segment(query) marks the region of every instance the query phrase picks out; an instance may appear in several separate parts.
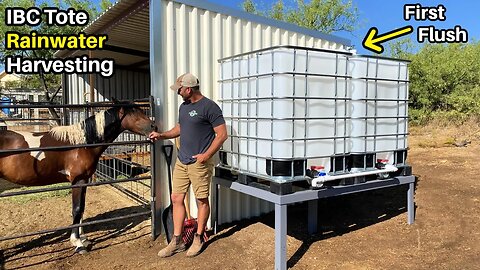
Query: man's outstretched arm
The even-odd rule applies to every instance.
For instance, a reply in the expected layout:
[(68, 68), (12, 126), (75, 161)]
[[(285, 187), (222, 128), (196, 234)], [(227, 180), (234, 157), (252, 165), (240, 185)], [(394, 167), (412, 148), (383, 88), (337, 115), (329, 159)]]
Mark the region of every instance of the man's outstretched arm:
[(180, 125), (178, 122), (177, 125), (168, 131), (160, 133), (155, 131), (150, 133), (149, 136), (150, 140), (154, 141), (159, 140), (171, 139), (180, 136)]

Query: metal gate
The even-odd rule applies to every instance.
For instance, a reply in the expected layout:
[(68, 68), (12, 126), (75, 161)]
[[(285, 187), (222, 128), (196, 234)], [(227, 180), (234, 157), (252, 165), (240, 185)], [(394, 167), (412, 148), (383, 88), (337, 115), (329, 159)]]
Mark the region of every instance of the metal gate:
[[(77, 225), (66, 226), (29, 232), (20, 234), (13, 233), (8, 235), (0, 235), (0, 241), (72, 229), (76, 227), (82, 227), (145, 216), (150, 216), (153, 220), (155, 191), (151, 164), (154, 154), (153, 144), (143, 136), (124, 131), (113, 143), (103, 143), (58, 147), (44, 147), (9, 150), (0, 150), (0, 154), (11, 154), (35, 151), (65, 150), (82, 147), (108, 146), (99, 161), (96, 172), (87, 184), (69, 185), (71, 184), (46, 186), (41, 188), (33, 188), (26, 190), (0, 193), (0, 199), (2, 198), (54, 191), (71, 189), (75, 187), (88, 187), (109, 185), (119, 190), (135, 201), (138, 205), (142, 206), (142, 211), (120, 215), (111, 218), (99, 219)], [(135, 100), (135, 105), (113, 104), (109, 102), (102, 102), (73, 105), (56, 105), (45, 103), (33, 102), (20, 104), (13, 102), (9, 104), (2, 103), (0, 108), (18, 112), (25, 112), (27, 113), (7, 114), (3, 113), (0, 118), (4, 128), (15, 131), (24, 131), (41, 132), (49, 130), (48, 126), (57, 123), (64, 125), (71, 125), (81, 121), (101, 110), (113, 107), (139, 106), (148, 116), (153, 117), (153, 105), (151, 97), (146, 99)], [(55, 111), (56, 117), (51, 117), (49, 112)], [(154, 236), (154, 223), (152, 219), (152, 237)], [(33, 117), (31, 111), (35, 112)]]

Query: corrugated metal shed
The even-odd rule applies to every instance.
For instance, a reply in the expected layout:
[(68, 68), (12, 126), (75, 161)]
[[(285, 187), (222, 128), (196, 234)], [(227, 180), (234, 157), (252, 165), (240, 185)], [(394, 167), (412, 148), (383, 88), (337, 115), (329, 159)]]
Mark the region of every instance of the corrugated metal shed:
[[(114, 58), (124, 71), (123, 75), (105, 79), (98, 76), (94, 81), (96, 90), (107, 79), (112, 86), (112, 81), (124, 80), (127, 73), (135, 73), (137, 69), (150, 69), (150, 80), (140, 75), (131, 80), (133, 85), (140, 85), (140, 81), (144, 80), (142, 89), (150, 87), (150, 93), (156, 98), (158, 123), (163, 130), (173, 127), (177, 121), (178, 106), (180, 101), (173, 91), (166, 90), (175, 80), (178, 75), (187, 72), (195, 73), (200, 79), (202, 93), (214, 100), (218, 99), (217, 82), (219, 75), (218, 59), (254, 50), (277, 45), (293, 45), (340, 50), (345, 50), (351, 44), (348, 40), (240, 11), (202, 1), (190, 0), (155, 0), (147, 1), (121, 0), (86, 27), (85, 32), (89, 34), (108, 34), (108, 45), (113, 46), (108, 50), (94, 51), (93, 56), (98, 58), (107, 57)], [(259, 200), (247, 197), (222, 188), (220, 196), (220, 224), (258, 215), (272, 210), (273, 206)], [(166, 172), (163, 166), (157, 175), (161, 184), (158, 190), (161, 194), (161, 205), (166, 206), (169, 202), (167, 193)], [(58, 51), (56, 57), (64, 57), (86, 54), (86, 51)], [(109, 93), (119, 98), (136, 96), (123, 93), (121, 89), (109, 88)], [(70, 103), (82, 103), (82, 93), (77, 93), (75, 98), (68, 99)], [(82, 76), (69, 75), (69, 81), (73, 86)], [(191, 200), (192, 215), (196, 216), (195, 201)], [(99, 100), (103, 98), (103, 93), (96, 91)], [(159, 155), (157, 161), (164, 164), (163, 158)], [(142, 54), (148, 53), (149, 57)], [(148, 94), (142, 90), (142, 94)]]

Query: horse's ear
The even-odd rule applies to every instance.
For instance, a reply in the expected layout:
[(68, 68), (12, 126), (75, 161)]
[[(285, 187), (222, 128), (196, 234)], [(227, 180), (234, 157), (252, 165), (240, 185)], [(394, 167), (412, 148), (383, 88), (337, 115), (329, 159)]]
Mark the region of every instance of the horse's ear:
[(118, 104), (119, 102), (115, 97), (111, 97), (111, 101), (115, 104)]

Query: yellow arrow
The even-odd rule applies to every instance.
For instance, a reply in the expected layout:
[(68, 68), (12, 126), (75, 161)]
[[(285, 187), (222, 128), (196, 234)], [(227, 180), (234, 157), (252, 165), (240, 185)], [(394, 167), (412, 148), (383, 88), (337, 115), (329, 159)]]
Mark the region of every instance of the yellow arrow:
[(401, 36), (409, 34), (413, 32), (413, 26), (407, 26), (405, 27), (396, 29), (386, 33), (382, 35), (377, 36), (378, 29), (375, 27), (370, 28), (362, 43), (363, 47), (368, 50), (372, 51), (376, 53), (383, 53), (384, 49), (380, 44), (381, 43), (397, 38)]

